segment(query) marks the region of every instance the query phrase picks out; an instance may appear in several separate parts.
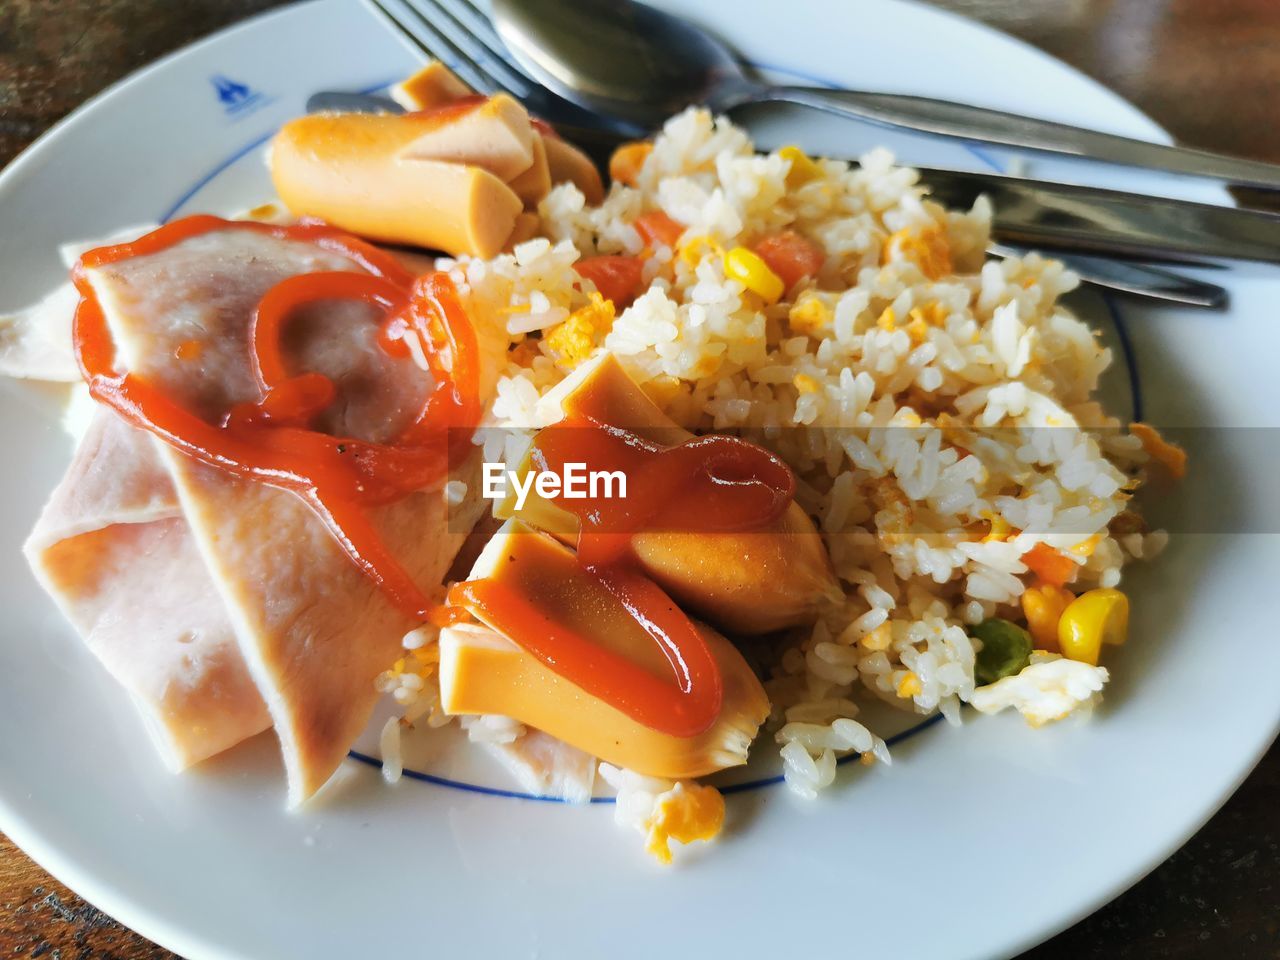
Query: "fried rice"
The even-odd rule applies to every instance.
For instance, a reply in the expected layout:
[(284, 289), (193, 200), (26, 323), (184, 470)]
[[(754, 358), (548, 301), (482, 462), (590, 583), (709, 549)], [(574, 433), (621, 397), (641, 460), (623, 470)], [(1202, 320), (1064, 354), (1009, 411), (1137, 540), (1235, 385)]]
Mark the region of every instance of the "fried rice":
[[(984, 199), (967, 211), (948, 211), (930, 200), (916, 173), (879, 149), (852, 163), (807, 158), (792, 148), (759, 155), (744, 130), (693, 108), (668, 121), (631, 184), (614, 183), (602, 205), (591, 207), (572, 184), (556, 186), (540, 206), (544, 234), (495, 259), (444, 261), (473, 315), (504, 324), (514, 341), (482, 434), (486, 459), (518, 464), (533, 433), (559, 417), (556, 388), (589, 357), (608, 350), (670, 417), (689, 430), (733, 433), (778, 453), (797, 473), (797, 501), (818, 523), (843, 590), (812, 627), (788, 636), (764, 670), (773, 713), (769, 725), (788, 785), (807, 797), (832, 783), (841, 754), (889, 763), (885, 741), (857, 718), (870, 698), (919, 715), (939, 711), (955, 725), (966, 702), (990, 710), (1012, 705), (1036, 723), (1055, 719), (1097, 700), (1108, 671), (1038, 651), (1016, 684), (976, 695), (974, 625), (997, 615), (1021, 621), (1020, 599), (1038, 580), (1025, 558), (1041, 544), (1070, 559), (1073, 591), (1119, 585), (1126, 560), (1154, 555), (1166, 538), (1122, 522), (1147, 460), (1141, 443), (1096, 400), (1100, 376), (1114, 358), (1095, 332), (1060, 303), (1079, 280), (1059, 263), (1034, 254), (1000, 261), (985, 258), (992, 213)], [(821, 245), (822, 269), (768, 306), (725, 272), (725, 253), (786, 228)], [(617, 315), (573, 269), (581, 257), (645, 254), (645, 292)], [(435, 713), (430, 664), (416, 671), (411, 649), (407, 666), (379, 680), (417, 718)], [(648, 211), (661, 211), (686, 228), (675, 246), (648, 249), (633, 221)], [(610, 768), (607, 781), (651, 800), (675, 788)], [(618, 810), (638, 826), (649, 808), (629, 794)], [(504, 725), (472, 722), (471, 737), (494, 736)]]

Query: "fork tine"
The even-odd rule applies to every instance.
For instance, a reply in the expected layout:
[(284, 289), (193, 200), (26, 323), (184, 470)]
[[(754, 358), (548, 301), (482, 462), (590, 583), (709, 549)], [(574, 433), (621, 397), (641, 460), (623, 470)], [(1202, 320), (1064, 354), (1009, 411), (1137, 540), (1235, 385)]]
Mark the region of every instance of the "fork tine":
[(368, 4), (403, 36), (430, 58), (440, 60), (457, 72), (462, 80), (478, 92), (489, 94), (500, 91), (511, 92), (491, 74), (483, 68), (436, 29), (429, 19), (418, 10), (402, 0), (367, 0)]
[[(522, 102), (530, 112), (553, 123), (596, 159), (607, 158), (621, 140), (645, 135), (643, 128), (595, 114), (563, 99), (524, 74), (498, 54), (502, 42), (486, 27), (487, 36), (493, 37), (492, 43), (472, 37), (462, 19), (441, 7), (442, 0), (365, 0), (367, 6), (428, 57), (439, 60), (454, 70), (464, 82), (480, 93), (506, 92)], [(447, 0), (454, 6), (465, 6), (471, 10), (469, 20), (485, 15), (468, 0)], [(414, 3), (429, 3), (441, 15), (434, 22)], [(482, 51), (473, 57), (467, 48)]]
[(465, 21), (472, 36), (481, 43), (498, 59), (506, 63), (512, 70), (529, 79), (530, 83), (537, 83), (516, 63), (511, 59), (505, 44), (497, 34), (487, 11), (478, 6), (475, 0), (437, 0), (437, 2), (447, 2), (450, 8)]
[[(466, 49), (472, 59), (509, 89), (521, 89), (527, 92), (538, 84), (508, 60), (506, 49), (490, 25), (487, 17), (472, 5), (454, 0), (404, 0), (408, 6), (437, 14), (432, 22), (436, 30), (446, 35), (455, 45)], [(468, 12), (459, 16), (462, 8)]]

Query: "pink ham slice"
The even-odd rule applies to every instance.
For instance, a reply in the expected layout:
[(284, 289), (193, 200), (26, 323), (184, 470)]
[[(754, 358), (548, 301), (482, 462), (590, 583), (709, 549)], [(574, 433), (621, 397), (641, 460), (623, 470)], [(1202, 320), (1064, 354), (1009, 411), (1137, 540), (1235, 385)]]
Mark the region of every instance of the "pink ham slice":
[(71, 344), (71, 318), (79, 296), (71, 283), (67, 282), (56, 288), (37, 304), (10, 314), (0, 314), (0, 375), (21, 379), (74, 382), (80, 379)]
[(165, 762), (177, 772), (266, 729), (271, 724), (265, 705), (246, 668), (223, 604), (218, 598), (178, 504), (173, 485), (150, 440), (104, 409), (95, 415), (61, 484), (55, 489), (24, 549), (35, 572), (94, 654), (134, 699)]
[[(399, 654), (402, 635), (414, 625), (349, 561), (320, 519), (298, 497), (200, 464), (153, 440), (176, 491), (191, 534), (230, 620), (246, 665), (266, 705), (282, 745), (291, 806), (313, 795), (330, 777), (367, 722), (377, 696), (372, 682)], [(249, 365), (248, 327), (255, 304), (270, 287), (293, 274), (353, 267), (342, 256), (302, 243), (231, 228), (193, 237), (159, 253), (118, 262), (89, 273), (106, 313), (122, 363), (195, 412), (213, 421), (234, 404), (258, 398)], [(410, 360), (389, 357), (376, 344), (372, 311), (362, 304), (334, 301), (299, 310), (286, 337), (287, 352), (298, 367), (333, 376), (342, 395), (322, 425), (331, 432), (382, 441), (400, 432), (419, 407), (430, 382)], [(372, 511), (371, 519), (409, 574), (426, 589), (438, 584), (485, 502), (472, 495), (451, 510), (440, 487)], [(480, 330), (490, 384), (506, 346), (506, 336)], [(475, 488), (479, 454), (449, 474)], [(178, 346), (199, 343), (197, 359), (175, 361)]]

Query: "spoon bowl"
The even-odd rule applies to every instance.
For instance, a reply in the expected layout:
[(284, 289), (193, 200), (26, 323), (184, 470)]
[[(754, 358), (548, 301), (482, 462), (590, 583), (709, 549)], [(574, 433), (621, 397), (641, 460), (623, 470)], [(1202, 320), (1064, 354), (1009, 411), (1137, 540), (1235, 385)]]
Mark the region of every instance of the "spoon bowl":
[(580, 0), (492, 0), (491, 11), (497, 32), (516, 60), (532, 76), (564, 98), (596, 110), (653, 128), (690, 104), (703, 104), (722, 111), (734, 106), (733, 90), (747, 91), (751, 84), (733, 53), (715, 37), (684, 20), (641, 4), (627, 2), (607, 4)]

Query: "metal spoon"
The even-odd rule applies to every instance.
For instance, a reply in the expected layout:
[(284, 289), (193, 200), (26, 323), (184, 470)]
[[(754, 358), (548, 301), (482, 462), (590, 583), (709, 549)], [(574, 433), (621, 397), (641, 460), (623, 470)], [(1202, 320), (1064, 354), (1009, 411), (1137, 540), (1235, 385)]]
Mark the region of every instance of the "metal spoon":
[(1217, 179), (1233, 184), (1280, 189), (1280, 166), (1230, 157), (1206, 151), (1157, 144), (964, 104), (908, 95), (775, 85), (751, 77), (724, 43), (688, 21), (629, 0), (491, 0), (492, 19), (501, 38), (524, 69), (560, 96), (587, 108), (656, 128), (667, 117), (691, 104), (701, 104), (721, 113), (751, 102), (789, 102), (864, 121), (964, 139)]

